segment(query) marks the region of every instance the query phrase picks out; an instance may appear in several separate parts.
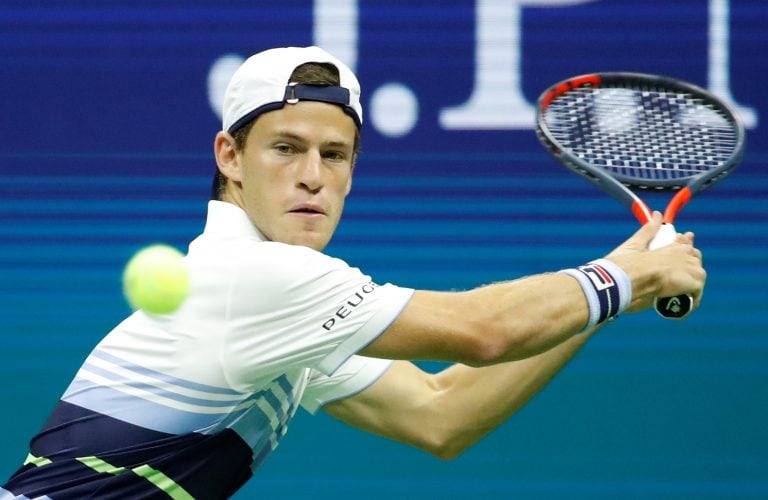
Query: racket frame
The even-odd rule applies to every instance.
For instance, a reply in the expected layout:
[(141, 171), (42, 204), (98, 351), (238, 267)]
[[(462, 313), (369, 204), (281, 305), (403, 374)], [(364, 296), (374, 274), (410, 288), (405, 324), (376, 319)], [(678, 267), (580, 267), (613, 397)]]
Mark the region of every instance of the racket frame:
[[(741, 159), (745, 145), (745, 133), (743, 123), (731, 106), (702, 88), (690, 83), (669, 77), (633, 72), (608, 72), (581, 75), (556, 83), (543, 92), (538, 100), (536, 123), (536, 132), (541, 142), (562, 164), (599, 187), (629, 208), (640, 223), (644, 224), (650, 220), (652, 213), (649, 207), (634, 191), (676, 191), (665, 210), (663, 219), (665, 223), (672, 224), (678, 212), (697, 194), (705, 190), (729, 174)], [(558, 97), (567, 92), (586, 87), (633, 88), (639, 83), (651, 90), (668, 90), (687, 93), (713, 105), (734, 125), (736, 140), (731, 157), (720, 167), (683, 179), (660, 180), (646, 179), (641, 183), (616, 173), (609, 173), (602, 168), (591, 164), (565, 150), (548, 127), (545, 118), (545, 113), (550, 104)]]

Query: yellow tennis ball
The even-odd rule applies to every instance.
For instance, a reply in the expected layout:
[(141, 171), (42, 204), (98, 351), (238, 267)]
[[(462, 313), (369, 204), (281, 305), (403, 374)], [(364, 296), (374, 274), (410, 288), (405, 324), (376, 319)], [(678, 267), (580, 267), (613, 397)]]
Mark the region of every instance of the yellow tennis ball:
[(176, 310), (186, 298), (189, 292), (189, 276), (182, 254), (173, 247), (162, 244), (154, 244), (139, 251), (129, 260), (123, 273), (123, 292), (129, 304), (134, 310), (141, 309), (152, 314), (167, 314)]

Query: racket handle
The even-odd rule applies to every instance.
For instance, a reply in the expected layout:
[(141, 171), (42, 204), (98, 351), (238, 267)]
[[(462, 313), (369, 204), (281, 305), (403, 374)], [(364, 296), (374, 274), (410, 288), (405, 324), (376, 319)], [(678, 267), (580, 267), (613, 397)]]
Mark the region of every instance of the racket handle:
[[(693, 298), (689, 295), (684, 294), (673, 297), (656, 298), (654, 302), (654, 306), (657, 312), (663, 317), (669, 319), (682, 319), (688, 315), (693, 309)], [(656, 235), (649, 245), (649, 250), (654, 250), (671, 244), (675, 239), (676, 235), (676, 231), (673, 224), (669, 223), (663, 223)]]

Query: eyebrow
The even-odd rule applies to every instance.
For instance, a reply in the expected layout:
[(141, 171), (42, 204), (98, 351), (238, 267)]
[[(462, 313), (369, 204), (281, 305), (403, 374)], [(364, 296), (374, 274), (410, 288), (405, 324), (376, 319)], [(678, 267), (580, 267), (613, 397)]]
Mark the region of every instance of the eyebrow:
[[(296, 141), (304, 144), (308, 143), (307, 139), (300, 135), (294, 133), (290, 131), (285, 130), (283, 131), (278, 131), (274, 132), (273, 137), (275, 139), (286, 139)], [(341, 140), (330, 140), (322, 143), (322, 146), (336, 148), (353, 148), (353, 142)]]

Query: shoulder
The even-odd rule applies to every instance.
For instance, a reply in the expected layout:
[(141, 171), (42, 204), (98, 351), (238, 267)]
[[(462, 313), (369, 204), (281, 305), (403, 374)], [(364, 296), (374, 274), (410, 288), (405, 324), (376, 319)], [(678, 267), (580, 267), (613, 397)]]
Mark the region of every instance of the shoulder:
[(189, 252), (190, 269), (194, 277), (209, 290), (215, 289), (217, 294), (232, 306), (239, 304), (248, 309), (274, 307), (278, 303), (284, 305), (312, 299), (314, 295), (325, 294), (335, 290), (342, 290), (351, 284), (371, 281), (358, 269), (350, 266), (342, 260), (305, 247), (280, 243), (249, 240), (242, 240), (207, 251)]
[(321, 270), (350, 269), (349, 265), (340, 259), (329, 256), (307, 247), (282, 243), (245, 238), (237, 238), (224, 243), (219, 242), (215, 245), (210, 245), (191, 247), (187, 258), (190, 265), (193, 269), (214, 269), (220, 272), (238, 274), (249, 274), (260, 273), (265, 277), (306, 272), (308, 270)]
[(274, 242), (259, 242), (233, 256), (232, 264), (241, 275), (253, 275), (257, 273), (264, 279), (284, 281), (299, 279), (303, 280), (314, 279), (333, 273), (351, 273), (356, 275), (361, 274), (359, 270), (350, 266), (345, 261), (327, 255), (307, 247)]

